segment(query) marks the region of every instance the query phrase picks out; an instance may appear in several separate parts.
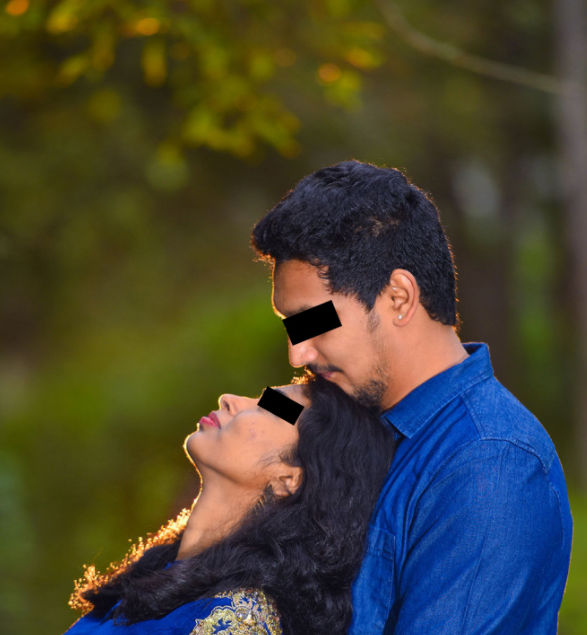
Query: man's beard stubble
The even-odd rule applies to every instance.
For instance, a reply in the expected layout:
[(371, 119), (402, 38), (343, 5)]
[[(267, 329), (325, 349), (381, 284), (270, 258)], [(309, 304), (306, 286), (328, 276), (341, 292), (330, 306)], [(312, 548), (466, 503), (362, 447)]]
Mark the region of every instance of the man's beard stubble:
[[(375, 370), (375, 376), (354, 391), (353, 396), (361, 405), (378, 413), (382, 412), (383, 408), (383, 399), (389, 380), (387, 369), (387, 365), (383, 357), (379, 357)], [(372, 334), (372, 337), (376, 337), (378, 328), (381, 321), (379, 316), (373, 308), (368, 313), (367, 331)], [(382, 355), (385, 348), (382, 341), (376, 341), (375, 345)]]
[(356, 389), (352, 395), (361, 405), (378, 413), (382, 411), (382, 403), (384, 394), (387, 387), (386, 375), (382, 368), (378, 366), (376, 370), (377, 377), (369, 380), (362, 386)]

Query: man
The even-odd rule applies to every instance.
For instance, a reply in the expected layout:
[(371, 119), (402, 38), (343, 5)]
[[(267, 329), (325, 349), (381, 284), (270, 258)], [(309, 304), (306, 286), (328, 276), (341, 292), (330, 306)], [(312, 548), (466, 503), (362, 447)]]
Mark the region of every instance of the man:
[(486, 344), (462, 344), (457, 335), (455, 271), (451, 252), (434, 204), (399, 172), (350, 160), (308, 175), (256, 224), (251, 239), (260, 257), (273, 264), (273, 306), (278, 317), (310, 320), (313, 308), (332, 300), (341, 327), (317, 330), (317, 335), (288, 344), (290, 364), (324, 376), (366, 405), (379, 407), (383, 421), (399, 441), (395, 457), (372, 517), (365, 558), (353, 588), (353, 634), (555, 633), (570, 558), (572, 522), (562, 467), (549, 437), (539, 421), (494, 378)]

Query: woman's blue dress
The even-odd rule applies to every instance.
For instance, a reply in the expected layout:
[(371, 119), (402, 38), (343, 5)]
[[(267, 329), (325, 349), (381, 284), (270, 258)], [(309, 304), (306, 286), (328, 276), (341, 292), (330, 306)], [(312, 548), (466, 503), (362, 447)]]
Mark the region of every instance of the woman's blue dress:
[(156, 635), (211, 635), (217, 633), (223, 635), (283, 635), (276, 608), (263, 592), (257, 589), (239, 589), (208, 600), (196, 600), (183, 605), (161, 618), (154, 620), (147, 620), (126, 626), (114, 623), (110, 616), (114, 607), (101, 619), (93, 618), (89, 614), (82, 617), (67, 631), (67, 635)]

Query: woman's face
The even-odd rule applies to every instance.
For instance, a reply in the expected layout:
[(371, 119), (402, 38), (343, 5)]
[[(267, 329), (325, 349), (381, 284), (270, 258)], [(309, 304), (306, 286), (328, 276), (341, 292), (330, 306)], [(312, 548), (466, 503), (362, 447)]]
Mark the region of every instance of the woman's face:
[[(262, 408), (257, 405), (259, 399), (223, 393), (218, 400), (220, 408), (211, 414), (211, 419), (204, 417), (196, 431), (188, 436), (184, 443), (184, 449), (189, 458), (198, 467), (205, 484), (210, 477), (219, 479), (225, 483), (257, 494), (262, 493), (266, 486), (287, 472), (287, 466), (279, 457), (298, 442), (298, 427)], [(301, 386), (291, 384), (275, 388), (305, 407), (311, 405)], [(219, 425), (214, 425), (215, 418)]]

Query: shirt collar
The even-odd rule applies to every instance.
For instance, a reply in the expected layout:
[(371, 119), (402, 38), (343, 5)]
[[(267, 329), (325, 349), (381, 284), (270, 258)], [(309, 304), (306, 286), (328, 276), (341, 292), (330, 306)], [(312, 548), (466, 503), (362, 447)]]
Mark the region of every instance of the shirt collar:
[(403, 437), (409, 438), (417, 434), (420, 430), (441, 408), (475, 384), (494, 376), (488, 346), (483, 343), (467, 343), (463, 346), (470, 355), (460, 363), (432, 377), (417, 387), (391, 408), (380, 414), (384, 423), (390, 425)]

